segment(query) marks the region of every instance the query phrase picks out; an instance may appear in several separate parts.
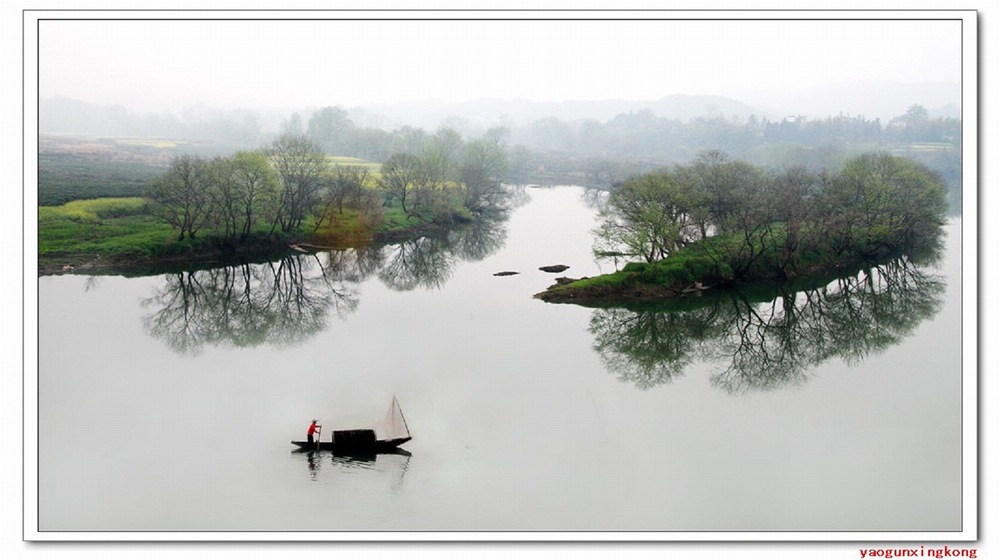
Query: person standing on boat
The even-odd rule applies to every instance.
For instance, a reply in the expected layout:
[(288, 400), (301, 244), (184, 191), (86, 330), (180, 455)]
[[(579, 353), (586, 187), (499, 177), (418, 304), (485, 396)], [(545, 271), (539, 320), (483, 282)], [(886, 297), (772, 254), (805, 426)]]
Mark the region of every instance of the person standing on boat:
[(318, 425), (316, 419), (313, 419), (312, 422), (308, 428), (307, 433), (307, 440), (310, 444), (314, 443), (314, 434), (318, 433), (322, 425)]

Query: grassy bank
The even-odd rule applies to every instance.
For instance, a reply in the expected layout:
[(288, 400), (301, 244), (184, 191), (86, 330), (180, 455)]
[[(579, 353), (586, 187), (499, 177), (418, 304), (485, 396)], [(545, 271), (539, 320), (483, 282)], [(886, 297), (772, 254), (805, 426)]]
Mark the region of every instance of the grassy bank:
[[(918, 258), (931, 254), (935, 245), (932, 239), (926, 245), (890, 248), (870, 232), (865, 245), (839, 252), (818, 249), (804, 252), (793, 265), (783, 266), (782, 249), (785, 238), (782, 228), (776, 228), (770, 243), (758, 243), (750, 253), (757, 255), (749, 263), (741, 259), (732, 248), (742, 241), (725, 238), (709, 238), (680, 249), (666, 259), (648, 263), (629, 263), (619, 271), (594, 277), (577, 279), (565, 278), (534, 297), (552, 303), (573, 303), (596, 306), (636, 304), (674, 298), (718, 288), (747, 287), (757, 285), (771, 286), (775, 283), (806, 283), (829, 280), (830, 275), (840, 275), (859, 270), (869, 263), (893, 258), (908, 251)], [(875, 246), (884, 247), (876, 251)]]
[(316, 227), (315, 221), (309, 218), (298, 231), (288, 234), (268, 235), (269, 230), (263, 226), (247, 241), (236, 247), (221, 245), (208, 230), (193, 239), (178, 240), (177, 231), (151, 212), (145, 199), (135, 197), (77, 200), (58, 206), (43, 206), (38, 208), (38, 241), (39, 273), (50, 274), (73, 270), (109, 270), (113, 271), (146, 270), (164, 265), (179, 266), (223, 262), (229, 259), (269, 256), (289, 251), (292, 244), (310, 244), (316, 246), (343, 248), (424, 234), (442, 228), (431, 220), (408, 216), (396, 207), (386, 207), (378, 224), (368, 224), (356, 210), (347, 209)]
[(60, 206), (43, 206), (38, 208), (39, 258), (59, 255), (86, 254), (113, 256), (151, 256), (164, 250), (164, 241), (172, 235), (172, 228), (148, 212), (144, 198), (103, 198), (97, 199), (72, 201)]
[(726, 265), (718, 265), (710, 259), (694, 254), (680, 254), (668, 259), (652, 263), (629, 263), (620, 271), (595, 277), (578, 279), (563, 279), (535, 297), (553, 303), (576, 303), (587, 302), (595, 304), (609, 302), (654, 300), (673, 297), (731, 283), (731, 272)]

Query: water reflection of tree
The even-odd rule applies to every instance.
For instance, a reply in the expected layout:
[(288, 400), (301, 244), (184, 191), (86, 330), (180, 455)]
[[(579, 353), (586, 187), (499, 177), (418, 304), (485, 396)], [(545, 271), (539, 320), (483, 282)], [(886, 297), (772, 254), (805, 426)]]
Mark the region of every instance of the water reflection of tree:
[(454, 273), (455, 267), (459, 262), (481, 260), (502, 248), (506, 240), (507, 230), (502, 217), (494, 220), (487, 219), (479, 220), (468, 227), (452, 231), (445, 235), (423, 237), (382, 248), (378, 259), (382, 266), (377, 274), (380, 280), (392, 290), (409, 291), (417, 288), (440, 289)]
[(358, 284), (375, 276), (395, 290), (440, 289), (451, 276), (457, 263), (463, 260), (479, 260), (500, 249), (506, 241), (506, 229), (502, 218), (495, 220), (480, 220), (473, 226), (434, 237), (425, 237), (393, 245), (310, 254), (296, 254), (263, 264), (241, 264), (206, 270), (178, 272), (164, 275), (164, 285), (141, 304), (152, 311), (142, 319), (149, 334), (164, 341), (174, 351), (184, 354), (198, 354), (206, 345), (252, 347), (264, 344), (280, 346), (295, 344), (325, 330), (330, 315), (343, 318), (354, 312), (359, 304)]
[(645, 389), (666, 383), (683, 374), (684, 368), (692, 361), (693, 347), (697, 341), (686, 333), (686, 326), (677, 314), (649, 312), (634, 312), (623, 309), (609, 309), (596, 312), (591, 317), (589, 330), (595, 335), (594, 348), (602, 357), (607, 367), (618, 374), (622, 381), (633, 383), (639, 387)]
[(249, 347), (267, 343), (281, 346), (295, 343), (311, 336), (325, 328), (328, 314), (344, 316), (354, 311), (359, 304), (355, 284), (334, 264), (323, 264), (316, 255), (288, 256), (266, 264), (243, 264), (207, 270), (189, 271), (165, 275), (165, 285), (142, 305), (155, 310), (144, 318), (144, 326), (152, 336), (162, 339), (175, 351), (186, 354), (197, 354), (205, 345), (228, 345), (238, 347)]
[(705, 304), (676, 303), (673, 309), (646, 310), (604, 309), (594, 311), (589, 328), (595, 339), (594, 347), (608, 368), (624, 380), (645, 389), (664, 384), (681, 375), (694, 359), (722, 363), (722, 370), (712, 377), (711, 384), (729, 393), (769, 390), (805, 382), (810, 369), (834, 357), (853, 365), (904, 340), (922, 322), (934, 316), (940, 308), (945, 282), (903, 258), (825, 284), (796, 291), (779, 289), (769, 297), (732, 291), (701, 300)]
[(458, 258), (469, 261), (477, 261), (482, 260), (502, 249), (505, 244), (508, 235), (506, 214), (498, 214), (490, 218), (482, 218), (469, 227), (449, 233), (449, 241), (450, 249)]
[(512, 210), (527, 205), (531, 200), (527, 185), (508, 185), (507, 189), (508, 197), (508, 204), (507, 209)]
[(423, 237), (418, 239), (406, 241), (385, 248), (385, 266), (379, 271), (378, 276), (382, 282), (392, 289), (399, 291), (409, 291), (419, 287), (438, 289), (451, 277), (456, 259), (447, 249), (447, 240), (441, 237)]

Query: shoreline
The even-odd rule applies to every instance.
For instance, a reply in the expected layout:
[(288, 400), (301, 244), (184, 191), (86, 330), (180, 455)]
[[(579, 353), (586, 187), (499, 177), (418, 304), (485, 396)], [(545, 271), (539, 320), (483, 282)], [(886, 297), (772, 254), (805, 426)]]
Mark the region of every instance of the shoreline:
[(463, 222), (450, 227), (432, 223), (427, 223), (400, 229), (379, 232), (369, 236), (315, 237), (291, 238), (287, 240), (254, 243), (249, 245), (229, 249), (214, 247), (153, 256), (137, 255), (108, 255), (92, 253), (55, 253), (47, 255), (38, 255), (37, 277), (70, 274), (99, 275), (145, 276), (180, 271), (194, 270), (240, 264), (265, 262), (295, 254), (313, 254), (324, 251), (354, 249), (397, 243), (446, 233), (455, 227), (463, 227)]

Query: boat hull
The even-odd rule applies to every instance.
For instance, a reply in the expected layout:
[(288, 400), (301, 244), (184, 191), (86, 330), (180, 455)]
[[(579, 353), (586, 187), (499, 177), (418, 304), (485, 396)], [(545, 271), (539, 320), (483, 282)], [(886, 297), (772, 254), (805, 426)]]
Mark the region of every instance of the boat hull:
[(337, 454), (343, 454), (347, 455), (354, 454), (388, 453), (396, 451), (399, 446), (409, 441), (412, 438), (400, 438), (391, 440), (378, 440), (372, 443), (363, 445), (339, 445), (332, 441), (309, 442), (307, 441), (291, 441), (291, 443), (300, 449), (310, 451), (314, 450), (331, 451)]

